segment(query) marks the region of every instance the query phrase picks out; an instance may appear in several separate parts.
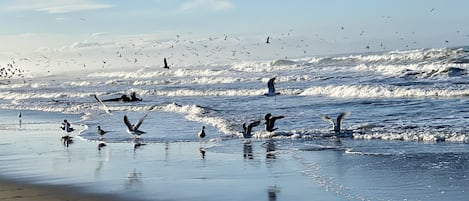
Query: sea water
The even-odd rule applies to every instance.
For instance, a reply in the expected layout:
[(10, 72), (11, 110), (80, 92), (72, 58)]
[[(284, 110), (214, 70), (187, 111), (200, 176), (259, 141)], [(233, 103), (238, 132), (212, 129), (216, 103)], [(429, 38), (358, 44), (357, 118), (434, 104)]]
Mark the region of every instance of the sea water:
[[(127, 115), (132, 123), (148, 113), (140, 129), (147, 132), (140, 137), (146, 143), (198, 142), (197, 133), (202, 126), (206, 126), (207, 140), (218, 143), (206, 149), (218, 153), (241, 153), (242, 124), (258, 120), (263, 121), (265, 114), (286, 116), (274, 125), (279, 128), (272, 134), (265, 132), (262, 124), (252, 130), (256, 137), (270, 135), (277, 149), (289, 154), (298, 162), (298, 167), (303, 176), (322, 186), (324, 190), (336, 193), (348, 199), (395, 200), (439, 200), (443, 199), (462, 200), (469, 189), (467, 174), (468, 131), (469, 75), (469, 53), (462, 48), (438, 48), (322, 56), (299, 57), (294, 59), (248, 60), (219, 64), (206, 63), (201, 65), (173, 66), (169, 69), (151, 66), (82, 72), (79, 76), (65, 76), (33, 77), (24, 82), (17, 81), (0, 86), (0, 108), (21, 111), (33, 110), (69, 114), (80, 114), (81, 118), (71, 122), (77, 130), (75, 134), (85, 141), (103, 140), (109, 143), (133, 143), (133, 137), (126, 132), (122, 116)], [(329, 115), (334, 118), (343, 112), (352, 112), (343, 122), (342, 129), (351, 134), (347, 139), (323, 138), (333, 134), (332, 126), (322, 119), (320, 115)], [(135, 91), (143, 100), (138, 102), (105, 102), (112, 114), (105, 112), (104, 106), (93, 98), (94, 93), (102, 99), (115, 98)], [(267, 81), (275, 76), (278, 96), (263, 96), (267, 91)], [(98, 125), (110, 132), (100, 140), (95, 129)], [(259, 137), (259, 148), (268, 139)]]

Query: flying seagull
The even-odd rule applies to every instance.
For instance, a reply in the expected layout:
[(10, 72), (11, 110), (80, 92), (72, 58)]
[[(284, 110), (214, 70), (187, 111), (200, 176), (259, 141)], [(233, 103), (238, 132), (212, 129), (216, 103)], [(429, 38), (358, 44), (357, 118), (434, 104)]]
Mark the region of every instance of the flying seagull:
[(124, 122), (128, 129), (128, 133), (132, 135), (136, 138), (139, 138), (141, 134), (147, 133), (146, 132), (139, 130), (139, 128), (143, 122), (146, 117), (147, 117), (148, 113), (145, 114), (145, 115), (140, 118), (136, 124), (131, 124), (127, 116), (128, 115), (124, 115)]
[(272, 113), (269, 113), (265, 115), (265, 130), (271, 132), (276, 130), (279, 128), (274, 128), (275, 124), (275, 122), (277, 119), (281, 119), (285, 117), (283, 116), (275, 116), (275, 117), (270, 114)]
[(243, 123), (243, 129), (244, 129), (243, 133), (243, 137), (246, 138), (251, 138), (252, 136), (251, 132), (253, 127), (255, 127), (259, 125), (260, 123), (260, 121), (253, 121), (255, 122), (251, 122), (246, 128), (246, 123)]
[(335, 122), (334, 119), (329, 116), (325, 115), (321, 115), (321, 117), (322, 119), (331, 123), (333, 127), (334, 132), (337, 134), (339, 134), (341, 130), (341, 125), (344, 119), (345, 120), (351, 113), (349, 112), (342, 112), (337, 118)]
[(269, 80), (267, 84), (268, 89), (268, 93), (263, 94), (266, 96), (273, 96), (281, 94), (277, 92), (276, 93), (274, 82), (276, 78), (277, 77), (274, 77), (270, 79)]

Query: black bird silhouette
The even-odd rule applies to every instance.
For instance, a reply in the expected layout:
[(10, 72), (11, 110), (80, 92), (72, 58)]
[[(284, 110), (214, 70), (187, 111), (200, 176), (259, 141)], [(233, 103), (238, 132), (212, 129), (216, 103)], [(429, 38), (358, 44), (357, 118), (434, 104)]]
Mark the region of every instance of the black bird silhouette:
[(275, 122), (276, 120), (284, 118), (284, 116), (273, 116), (271, 115), (273, 114), (269, 113), (265, 115), (265, 130), (271, 132), (276, 130), (279, 128), (274, 128), (275, 124)]
[(246, 128), (246, 123), (243, 123), (243, 137), (246, 138), (251, 138), (252, 136), (251, 131), (252, 133), (252, 128), (257, 126), (260, 125), (260, 121), (253, 121), (255, 122), (251, 122)]
[(163, 68), (169, 69), (169, 67), (167, 63), (167, 59), (165, 57), (164, 59), (164, 67)]

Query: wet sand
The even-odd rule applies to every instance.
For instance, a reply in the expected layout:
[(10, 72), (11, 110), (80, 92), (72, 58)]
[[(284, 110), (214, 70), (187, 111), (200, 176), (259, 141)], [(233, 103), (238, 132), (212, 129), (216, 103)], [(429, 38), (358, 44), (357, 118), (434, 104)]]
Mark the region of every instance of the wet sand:
[(22, 183), (0, 178), (0, 200), (11, 201), (75, 201), (102, 201), (119, 200), (119, 198), (110, 195), (85, 193), (76, 188), (67, 187), (63, 187), (48, 185), (35, 185), (29, 184), (22, 182)]
[[(24, 120), (21, 128), (14, 122), (0, 122), (0, 170), (0, 183), (1, 187), (0, 200), (205, 200), (303, 200), (345, 200), (339, 195), (327, 191), (304, 175), (289, 151), (279, 150), (268, 152), (264, 140), (252, 140), (250, 147), (246, 147), (243, 139), (233, 139), (225, 141), (215, 138), (209, 139), (205, 142), (186, 142), (148, 143), (137, 148), (130, 138), (128, 142), (111, 143), (99, 150), (97, 141), (83, 140), (74, 132), (73, 143), (67, 147), (59, 140), (64, 133), (59, 129), (60, 123), (65, 117), (73, 122), (79, 121), (76, 115), (69, 116), (53, 113), (35, 112), (36, 120)], [(73, 125), (77, 129), (84, 128), (78, 123)], [(200, 147), (205, 151), (205, 158), (202, 154)]]

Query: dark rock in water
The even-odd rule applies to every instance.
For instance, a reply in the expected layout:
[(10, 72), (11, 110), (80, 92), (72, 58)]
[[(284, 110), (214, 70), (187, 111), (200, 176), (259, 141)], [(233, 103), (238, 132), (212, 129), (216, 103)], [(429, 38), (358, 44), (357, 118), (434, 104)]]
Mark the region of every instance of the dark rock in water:
[(467, 74), (467, 70), (465, 69), (463, 69), (455, 67), (450, 67), (446, 69), (441, 72), (442, 74), (446, 74), (450, 77), (455, 77), (465, 75)]
[(280, 59), (275, 61), (270, 65), (274, 66), (278, 66), (291, 65), (295, 65), (296, 63), (296, 62), (289, 60)]

